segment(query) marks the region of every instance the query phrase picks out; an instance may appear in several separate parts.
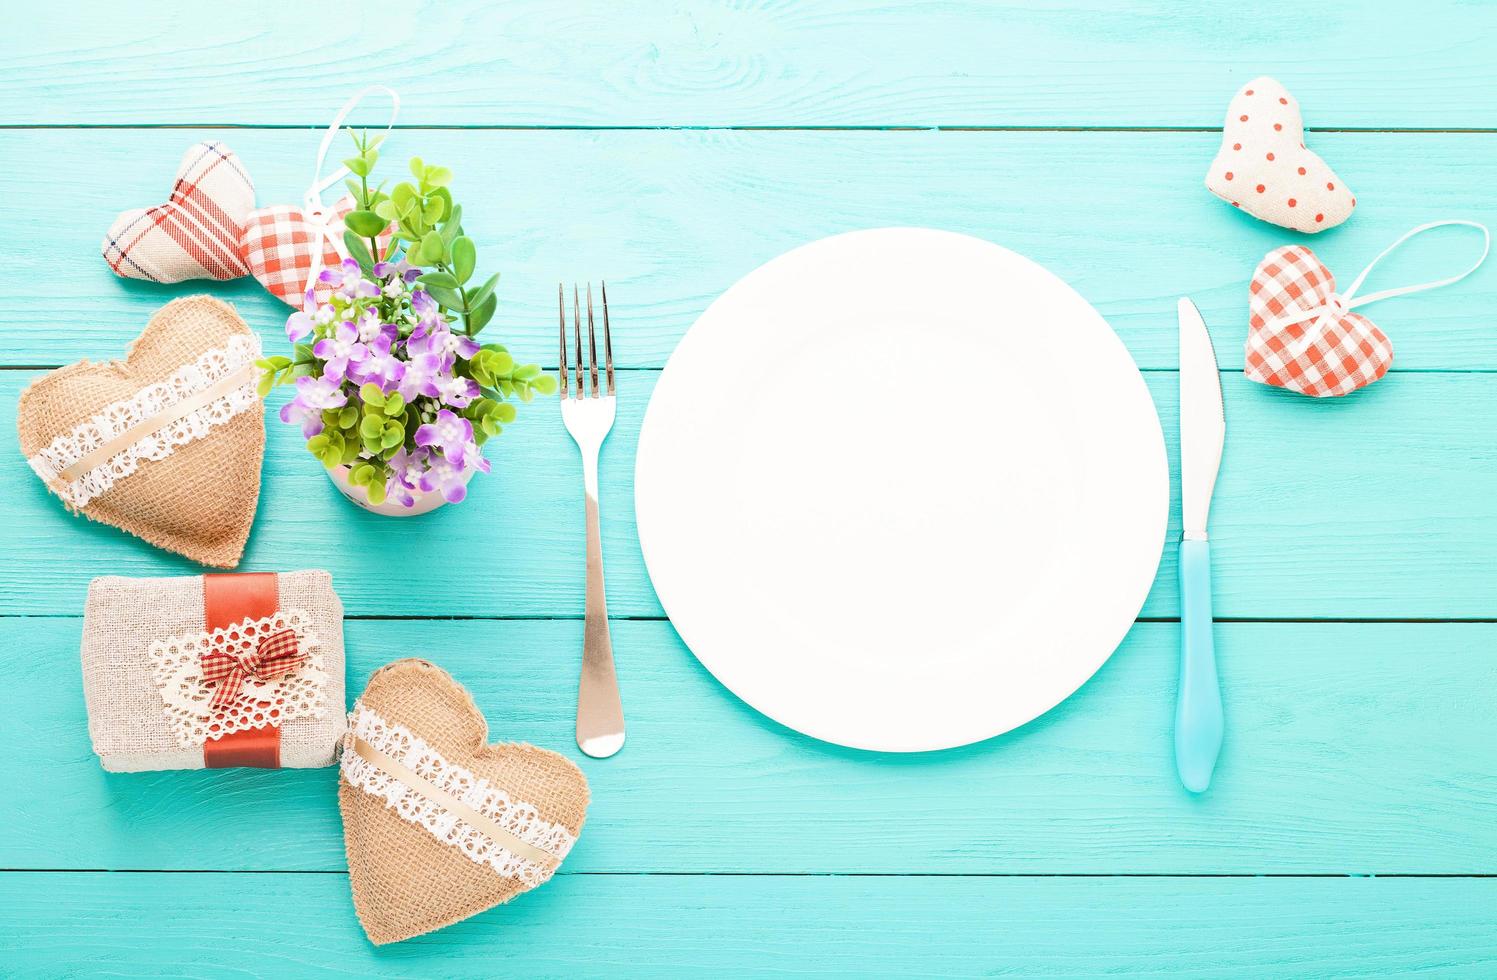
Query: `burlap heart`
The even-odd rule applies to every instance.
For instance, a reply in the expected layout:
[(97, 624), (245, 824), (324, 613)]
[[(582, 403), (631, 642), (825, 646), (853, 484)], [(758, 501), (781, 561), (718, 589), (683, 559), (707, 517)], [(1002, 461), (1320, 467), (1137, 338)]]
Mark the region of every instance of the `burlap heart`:
[[(404, 659), (376, 671), (350, 716), (350, 731), (345, 740), (339, 796), (355, 912), (372, 943), (396, 942), (449, 925), (502, 903), (547, 881), (582, 829), (588, 800), (587, 782), (578, 768), (559, 754), (522, 744), (487, 744), (488, 726), (467, 692), (442, 669), (422, 660)], [(475, 812), (470, 824), (456, 811), (467, 806)], [(498, 828), (490, 834), (475, 826), (480, 820)], [(446, 806), (430, 793), (451, 793)], [(403, 766), (407, 769), (404, 781), (394, 772)]]
[(246, 219), (254, 205), (253, 183), (231, 149), (216, 141), (193, 144), (183, 157), (169, 200), (164, 204), (122, 212), (111, 225), (102, 244), (102, 255), (118, 276), (165, 283), (194, 279), (230, 280), (249, 274), (238, 245)]
[(254, 359), (259, 356), (258, 340), (231, 306), (206, 295), (175, 300), (157, 311), (121, 361), (98, 364), (83, 361), (46, 374), (21, 393), (17, 419), (20, 447), (34, 470), (69, 506), (90, 518), (122, 529), (160, 547), (215, 567), (235, 567), (242, 553), (256, 511), (265, 438), (262, 406), (255, 389)]
[[(332, 206), (308, 213), (301, 206), (275, 205), (249, 212), (238, 246), (250, 273), (271, 293), (292, 306), (301, 308), (317, 250), (322, 250), (320, 268), (337, 267), (345, 257), (343, 217), (353, 210), (353, 199), (346, 195)], [(317, 303), (326, 303), (332, 287), (324, 284), (315, 287)], [(376, 240), (382, 252), (389, 245), (389, 234), (381, 234)]]

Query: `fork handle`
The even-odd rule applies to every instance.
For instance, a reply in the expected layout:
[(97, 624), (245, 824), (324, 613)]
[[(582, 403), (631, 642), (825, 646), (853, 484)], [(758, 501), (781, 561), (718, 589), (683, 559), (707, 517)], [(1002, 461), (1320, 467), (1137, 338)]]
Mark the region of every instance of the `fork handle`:
[(596, 449), (590, 453), (583, 453), (586, 523), (586, 587), (584, 649), (579, 685), (576, 736), (578, 746), (587, 755), (601, 759), (615, 754), (623, 746), (625, 731), (621, 701), (614, 664), (606, 604), (598, 497), (598, 453)]

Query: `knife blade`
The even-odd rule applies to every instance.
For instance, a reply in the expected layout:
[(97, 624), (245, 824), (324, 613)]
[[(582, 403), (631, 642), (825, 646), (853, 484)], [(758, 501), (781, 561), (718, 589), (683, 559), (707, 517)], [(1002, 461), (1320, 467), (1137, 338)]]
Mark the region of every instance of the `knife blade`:
[(1175, 757), (1180, 780), (1187, 789), (1198, 794), (1209, 787), (1221, 746), (1224, 724), (1212, 633), (1210, 558), (1207, 531), (1210, 506), (1224, 446), (1225, 421), (1220, 379), (1211, 339), (1199, 311), (1187, 297), (1178, 302), (1181, 484), (1183, 531), (1179, 556), (1182, 631), (1180, 676), (1175, 719)]

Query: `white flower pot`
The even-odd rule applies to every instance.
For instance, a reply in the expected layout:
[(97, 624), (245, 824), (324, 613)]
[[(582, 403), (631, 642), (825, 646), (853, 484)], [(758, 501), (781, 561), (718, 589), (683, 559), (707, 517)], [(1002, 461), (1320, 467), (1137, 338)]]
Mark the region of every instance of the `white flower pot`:
[[(356, 505), (369, 512), (385, 516), (398, 517), (416, 516), (430, 512), (448, 503), (440, 492), (418, 493), (413, 506), (408, 507), (389, 499), (378, 505), (370, 503), (365, 487), (352, 485), (348, 480), (349, 466), (337, 466), (326, 471), (330, 479), (343, 495)], [(464, 481), (470, 480), (474, 471), (469, 469)]]

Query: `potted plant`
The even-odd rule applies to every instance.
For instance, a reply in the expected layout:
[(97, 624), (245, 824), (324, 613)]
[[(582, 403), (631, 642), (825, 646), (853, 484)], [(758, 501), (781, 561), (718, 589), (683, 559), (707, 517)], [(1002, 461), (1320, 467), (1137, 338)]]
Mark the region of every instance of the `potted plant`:
[(295, 357), (275, 356), (260, 361), (262, 396), (279, 384), (294, 383), (297, 394), (279, 413), (283, 421), (301, 425), (308, 451), (321, 460), (337, 487), (356, 504), (379, 513), (408, 516), (464, 499), (472, 474), (491, 469), (480, 448), (517, 416), (514, 402), (556, 392), (558, 382), (534, 364), (518, 364), (504, 346), (477, 340), (496, 310), (497, 272), (475, 287), (476, 247), (461, 226), (462, 210), (450, 194), (451, 170), (411, 159), (412, 180), (399, 182), (390, 192), (368, 186), (381, 139), (353, 133), (356, 155), (342, 162), (354, 176), (347, 183), (355, 208), (344, 218), (346, 260), (322, 271), (307, 290), (304, 307), (287, 318), (286, 329)]

